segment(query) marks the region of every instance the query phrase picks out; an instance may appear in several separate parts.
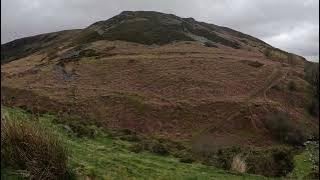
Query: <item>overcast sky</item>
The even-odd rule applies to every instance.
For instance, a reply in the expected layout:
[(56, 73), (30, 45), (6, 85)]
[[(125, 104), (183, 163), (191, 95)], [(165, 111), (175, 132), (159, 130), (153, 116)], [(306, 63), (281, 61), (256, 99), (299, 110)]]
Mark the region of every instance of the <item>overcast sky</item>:
[(1, 0), (1, 44), (22, 37), (60, 30), (79, 28), (83, 28), (99, 20), (105, 20), (126, 10), (149, 10), (175, 14), (182, 17), (192, 17), (197, 20), (224, 26), (246, 33), (259, 38), (276, 47), (304, 56), (310, 60), (319, 61), (319, 0), (161, 0), (157, 1), (149, 0)]

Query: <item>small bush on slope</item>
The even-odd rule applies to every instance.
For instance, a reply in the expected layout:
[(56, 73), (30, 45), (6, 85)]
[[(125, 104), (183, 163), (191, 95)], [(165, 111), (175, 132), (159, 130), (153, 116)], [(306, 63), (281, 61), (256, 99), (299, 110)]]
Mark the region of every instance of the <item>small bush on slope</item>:
[(288, 89), (291, 91), (296, 91), (297, 90), (297, 86), (295, 82), (294, 81), (290, 81), (288, 85)]
[(59, 124), (63, 124), (63, 127), (67, 130), (68, 130), (70, 135), (74, 135), (78, 137), (87, 137), (91, 138), (94, 137), (97, 133), (97, 129), (94, 123), (91, 121), (87, 119), (82, 118), (79, 116), (73, 115), (63, 114), (58, 117), (60, 118), (56, 118), (54, 122)]
[(28, 121), (17, 121), (6, 118), (2, 120), (1, 125), (1, 169), (5, 168), (9, 168), (26, 171), (30, 179), (61, 179), (66, 178), (67, 170), (67, 156), (66, 151), (58, 139), (54, 137), (44, 130), (38, 127), (35, 123)]
[[(263, 149), (247, 148), (233, 147), (228, 148), (220, 149), (216, 152), (208, 153), (197, 155), (201, 162), (207, 165), (210, 165), (228, 170), (233, 170), (262, 175), (270, 177), (277, 177), (284, 176), (288, 173), (292, 171), (293, 167), (293, 152), (292, 148), (286, 147), (275, 147)], [(241, 157), (240, 169), (234, 169), (234, 161), (237, 157)]]
[(305, 142), (306, 138), (302, 131), (296, 126), (295, 126), (289, 118), (288, 114), (280, 112), (276, 112), (278, 113), (270, 113), (267, 117), (266, 123), (267, 127), (271, 132), (273, 136), (281, 142), (293, 145), (301, 145)]

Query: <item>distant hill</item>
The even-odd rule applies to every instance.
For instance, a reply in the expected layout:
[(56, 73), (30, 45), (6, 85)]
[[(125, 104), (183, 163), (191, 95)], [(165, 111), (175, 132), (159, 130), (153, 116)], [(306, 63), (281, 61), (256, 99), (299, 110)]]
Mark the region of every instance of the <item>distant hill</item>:
[[(181, 18), (174, 15), (148, 11), (126, 11), (105, 21), (96, 22), (84, 29), (55, 32), (20, 39), (1, 45), (1, 55), (2, 101), (5, 105), (19, 107), (34, 112), (66, 113), (79, 115), (88, 121), (95, 121), (99, 126), (109, 129), (129, 129), (138, 133), (187, 142), (194, 149), (200, 151), (209, 151), (228, 146), (253, 146), (262, 147), (284, 143), (298, 144), (306, 138), (316, 138), (318, 130), (318, 102), (313, 100), (312, 89), (316, 81), (312, 68), (306, 68), (306, 62), (303, 57), (278, 49), (252, 36), (224, 27), (197, 21), (191, 18)], [(275, 128), (282, 128), (283, 124), (289, 126), (284, 128), (285, 133), (277, 134)], [(278, 120), (284, 123), (277, 126)]]
[(20, 39), (1, 45), (1, 64), (15, 59), (44, 49), (50, 46), (54, 46), (64, 41), (72, 39), (73, 44), (83, 44), (100, 40), (119, 40), (150, 45), (155, 44), (161, 45), (181, 41), (195, 41), (203, 43), (209, 43), (215, 45), (221, 45), (237, 49), (246, 49), (252, 51), (257, 51), (264, 52), (268, 50), (286, 62), (291, 55), (300, 60), (305, 60), (301, 56), (297, 56), (280, 50), (273, 47), (263, 41), (249, 35), (224, 27), (197, 21), (192, 18), (181, 18), (172, 14), (166, 14), (158, 12), (148, 11), (125, 11), (105, 21), (99, 21), (82, 30), (73, 30), (44, 34)]

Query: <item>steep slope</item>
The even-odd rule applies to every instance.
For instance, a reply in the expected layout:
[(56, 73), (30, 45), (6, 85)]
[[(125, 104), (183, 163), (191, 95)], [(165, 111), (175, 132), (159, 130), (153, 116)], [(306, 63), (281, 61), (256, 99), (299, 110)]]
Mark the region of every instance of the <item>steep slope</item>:
[[(310, 117), (305, 109), (310, 99), (306, 91), (310, 84), (304, 80), (304, 67), (305, 61), (302, 57), (276, 49), (258, 39), (224, 27), (198, 22), (190, 18), (180, 18), (176, 16), (155, 12), (139, 12), (124, 12), (106, 21), (98, 22), (82, 30), (63, 34), (63, 40), (53, 40), (48, 44), (40, 42), (41, 46), (33, 53), (24, 54), (19, 51), (11, 54), (10, 43), (3, 45), (8, 53), (2, 61), (12, 61), (2, 65), (2, 98), (4, 103), (11, 106), (17, 106), (37, 112), (67, 112), (81, 115), (105, 128), (127, 128), (141, 133), (186, 141), (199, 150), (236, 145), (244, 145), (265, 146), (279, 143), (266, 128), (267, 115), (271, 112), (287, 112), (292, 122), (310, 136), (317, 134), (318, 124), (317, 117)], [(297, 87), (292, 91), (288, 89), (289, 83), (295, 83)], [(33, 44), (28, 42), (19, 44), (22, 49)]]
[(24, 57), (49, 47), (53, 48), (53, 46), (54, 46), (59, 43), (59, 44), (68, 39), (78, 32), (80, 31), (78, 30), (66, 30), (68, 31), (63, 31), (45, 34), (38, 35), (15, 40), (2, 45), (1, 46), (1, 64), (3, 64), (11, 61), (17, 59)]

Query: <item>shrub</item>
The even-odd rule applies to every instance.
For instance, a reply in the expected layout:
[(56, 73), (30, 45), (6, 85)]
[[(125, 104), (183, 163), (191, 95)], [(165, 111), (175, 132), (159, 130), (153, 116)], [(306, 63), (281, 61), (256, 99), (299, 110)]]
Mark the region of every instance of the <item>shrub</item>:
[(263, 51), (264, 55), (268, 58), (271, 58), (272, 52), (273, 51), (269, 48), (267, 48)]
[(311, 100), (307, 107), (308, 110), (311, 115), (316, 117), (319, 116), (319, 91), (320, 93), (319, 86), (319, 64), (317, 63), (306, 63), (305, 68), (305, 80), (309, 82), (312, 88)]
[(313, 90), (314, 96), (319, 97), (319, 64), (317, 63), (306, 63), (304, 71), (305, 71), (305, 80), (309, 82), (313, 88)]
[(95, 136), (97, 133), (97, 129), (94, 123), (91, 121), (87, 119), (82, 118), (78, 116), (73, 115), (69, 115), (63, 114), (65, 115), (61, 115), (59, 118), (55, 119), (55, 122), (61, 124), (62, 124), (68, 129), (70, 129), (70, 132), (74, 134), (78, 137), (87, 137), (91, 138)]
[(205, 42), (204, 45), (207, 47), (211, 47), (218, 48), (218, 46), (213, 43), (209, 42)]
[(251, 151), (246, 160), (247, 165), (248, 173), (258, 174), (266, 176), (270, 176), (275, 177), (284, 176), (286, 175), (293, 170), (294, 165), (293, 160), (293, 153), (292, 149), (283, 147), (277, 147), (275, 148), (268, 149), (256, 151), (256, 150)]
[(307, 107), (308, 111), (311, 115), (316, 117), (319, 116), (319, 99), (312, 98), (310, 103), (309, 103)]
[(271, 88), (275, 90), (280, 91), (281, 89), (280, 85), (277, 84), (271, 87)]
[(168, 148), (167, 150), (166, 146), (155, 140), (149, 141), (148, 140), (136, 144), (132, 146), (130, 150), (133, 152), (137, 153), (146, 150), (144, 151), (149, 151), (149, 152), (161, 155), (168, 155), (169, 153)]
[(228, 148), (220, 149), (218, 151), (209, 153), (197, 154), (198, 159), (204, 164), (213, 166), (227, 170), (233, 170), (241, 173), (246, 172), (254, 174), (260, 174), (260, 175), (276, 177), (280, 176), (284, 176), (290, 172), (293, 168), (293, 153), (292, 148), (282, 147), (265, 148), (263, 149), (249, 148), (232, 147)]
[(190, 152), (186, 150), (186, 148), (182, 145), (180, 143), (176, 142), (175, 143), (169, 140), (164, 139), (146, 138), (139, 137), (139, 142), (131, 147), (131, 151), (135, 152), (148, 151), (152, 153), (158, 154), (161, 155), (168, 155), (170, 154), (178, 158), (191, 157), (190, 154)]
[(118, 136), (121, 140), (133, 142), (137, 142), (141, 140), (140, 136), (135, 132), (128, 129), (125, 129), (121, 130), (115, 133), (114, 135)]
[(288, 89), (291, 91), (296, 91), (297, 90), (297, 86), (295, 82), (294, 81), (290, 81), (288, 85)]
[(218, 156), (217, 161), (220, 167), (228, 170), (231, 169), (231, 166), (233, 158), (234, 157), (238, 154), (241, 153), (241, 149), (238, 147), (231, 147), (233, 148), (229, 148), (218, 150), (217, 154)]
[(12, 120), (7, 118), (2, 120), (1, 125), (1, 158), (2, 162), (0, 166), (12, 169), (22, 170), (26, 171), (30, 179), (62, 179), (68, 177), (67, 168), (67, 156), (66, 151), (59, 140), (32, 122), (20, 121)]
[(257, 61), (243, 60), (239, 61), (253, 67), (258, 68), (264, 65), (264, 64)]
[(154, 143), (152, 143), (151, 148), (151, 152), (156, 153), (154, 154), (164, 155), (168, 155), (169, 153), (168, 149), (162, 144), (157, 141), (154, 141)]
[(247, 64), (253, 67), (258, 68), (264, 65), (264, 64), (261, 63), (257, 61), (251, 61)]
[(181, 158), (180, 157), (180, 162), (185, 163), (193, 163), (195, 160), (190, 156), (186, 156)]
[(139, 153), (143, 151), (144, 150), (144, 146), (142, 144), (138, 143), (136, 144), (134, 144), (134, 145), (130, 147), (130, 151), (137, 153)]
[(302, 145), (306, 139), (305, 135), (302, 132), (302, 131), (295, 126), (293, 124), (290, 120), (288, 114), (280, 112), (276, 113), (272, 113), (267, 116), (267, 120), (266, 123), (267, 127), (275, 138), (284, 143), (287, 143), (293, 145)]
[(79, 52), (79, 54), (80, 57), (90, 57), (97, 56), (100, 54), (93, 49), (86, 49)]

